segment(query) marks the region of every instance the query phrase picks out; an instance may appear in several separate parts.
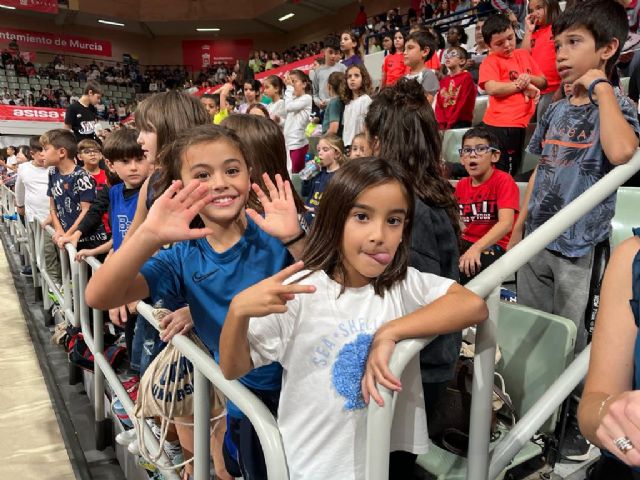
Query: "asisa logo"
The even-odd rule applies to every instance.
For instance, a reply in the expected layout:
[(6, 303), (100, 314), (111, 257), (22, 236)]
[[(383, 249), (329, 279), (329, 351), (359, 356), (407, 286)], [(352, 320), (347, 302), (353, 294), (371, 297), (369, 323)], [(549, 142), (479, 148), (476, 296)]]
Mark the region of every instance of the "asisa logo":
[(26, 109), (22, 109), (15, 108), (13, 111), (13, 117), (34, 118), (45, 119), (60, 120), (62, 115), (61, 113), (55, 110)]

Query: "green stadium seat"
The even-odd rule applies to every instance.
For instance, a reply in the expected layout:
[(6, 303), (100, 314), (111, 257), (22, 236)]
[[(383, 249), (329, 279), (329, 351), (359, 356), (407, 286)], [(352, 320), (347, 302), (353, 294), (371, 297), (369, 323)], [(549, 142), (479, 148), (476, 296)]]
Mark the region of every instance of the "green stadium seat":
[(21, 84), (29, 84), (29, 78), (27, 77), (18, 77), (18, 82)]
[(640, 217), (637, 210), (640, 200), (640, 188), (636, 187), (619, 187), (617, 191), (617, 196), (615, 213), (611, 223), (612, 225), (612, 247), (616, 247), (624, 240), (633, 236), (632, 228), (640, 226)]
[(488, 96), (478, 96), (476, 99), (472, 123), (473, 126), (477, 125), (482, 122), (483, 117), (488, 105)]
[(301, 194), (301, 190), (302, 182), (299, 175), (294, 173), (295, 174), (291, 174), (291, 181), (293, 188), (299, 193), (297, 194)]
[[(507, 392), (510, 396), (518, 419), (528, 411), (542, 395), (562, 373), (573, 358), (576, 333), (576, 326), (568, 319), (515, 304), (502, 302), (500, 306), (497, 334), (502, 357), (495, 369), (504, 377)], [(461, 480), (466, 478), (467, 459), (431, 445), (429, 453), (419, 456), (416, 463), (440, 480)], [(542, 453), (541, 447), (529, 441), (510, 464), (509, 468), (520, 464)], [(558, 411), (539, 430), (544, 433), (552, 433), (558, 420)]]
[(467, 127), (462, 129), (452, 129), (444, 131), (442, 146), (442, 154), (444, 161), (452, 163), (460, 163), (460, 159), (458, 151), (461, 147), (462, 142), (462, 138), (468, 129)]
[(624, 95), (628, 95), (629, 93), (629, 87), (630, 77), (624, 77), (620, 78), (620, 84)]

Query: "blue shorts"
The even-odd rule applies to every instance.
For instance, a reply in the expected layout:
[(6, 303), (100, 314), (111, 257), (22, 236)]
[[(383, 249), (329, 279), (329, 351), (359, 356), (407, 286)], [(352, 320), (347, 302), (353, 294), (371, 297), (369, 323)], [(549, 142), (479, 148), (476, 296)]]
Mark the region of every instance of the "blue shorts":
[[(264, 455), (258, 436), (248, 417), (238, 418), (227, 416), (227, 426), (223, 446), (223, 455), (227, 472), (234, 477), (241, 477), (252, 480), (267, 480), (267, 473)], [(265, 391), (250, 389), (265, 405), (273, 415), (277, 415), (280, 391)]]

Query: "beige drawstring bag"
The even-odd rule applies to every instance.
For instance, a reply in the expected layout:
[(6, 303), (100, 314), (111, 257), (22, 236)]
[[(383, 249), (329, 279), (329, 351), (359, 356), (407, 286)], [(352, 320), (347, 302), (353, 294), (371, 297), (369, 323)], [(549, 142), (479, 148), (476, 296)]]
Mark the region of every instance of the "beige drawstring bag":
[[(177, 418), (194, 416), (194, 390), (195, 374), (193, 365), (171, 342), (157, 356), (152, 362), (141, 378), (136, 402), (134, 408), (134, 417), (133, 421), (140, 448), (140, 454), (146, 461), (157, 465), (162, 453), (161, 448), (156, 455), (151, 455), (142, 439), (145, 418), (152, 417), (160, 418), (160, 435), (159, 442), (162, 447), (165, 441), (170, 423), (192, 426), (192, 423), (178, 421)], [(215, 388), (211, 388), (212, 410), (214, 417), (211, 421), (213, 426), (220, 419), (226, 415), (225, 404), (225, 399)], [(201, 349), (209, 354), (207, 349), (195, 334), (190, 333), (186, 336)], [(166, 309), (154, 309), (153, 314), (155, 319), (159, 321), (165, 316), (172, 312)], [(190, 463), (191, 459), (171, 468), (178, 468)]]

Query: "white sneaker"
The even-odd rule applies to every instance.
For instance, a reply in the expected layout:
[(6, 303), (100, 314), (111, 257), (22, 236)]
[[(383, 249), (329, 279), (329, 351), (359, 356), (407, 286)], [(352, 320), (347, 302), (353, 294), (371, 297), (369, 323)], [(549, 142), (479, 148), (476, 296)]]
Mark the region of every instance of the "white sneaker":
[(129, 443), (127, 448), (128, 452), (134, 455), (140, 455), (140, 450), (138, 441), (137, 439)]
[(122, 432), (115, 436), (115, 440), (119, 445), (126, 446), (137, 440), (137, 436), (135, 430), (136, 429), (130, 429)]

